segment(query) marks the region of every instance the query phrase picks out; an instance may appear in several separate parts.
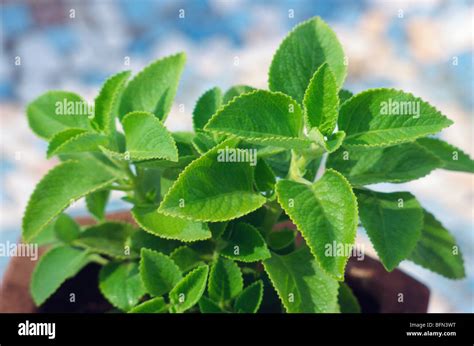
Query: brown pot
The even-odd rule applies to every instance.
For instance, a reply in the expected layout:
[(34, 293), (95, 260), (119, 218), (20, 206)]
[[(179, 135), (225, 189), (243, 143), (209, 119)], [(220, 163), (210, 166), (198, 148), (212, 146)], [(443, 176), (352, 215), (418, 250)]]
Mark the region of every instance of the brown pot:
[[(26, 257), (13, 257), (8, 266), (0, 290), (0, 312), (17, 313), (50, 312), (101, 312), (112, 308), (103, 298), (95, 284), (93, 287), (90, 282), (96, 282), (99, 266), (90, 264), (75, 277), (66, 281), (60, 289), (39, 310), (34, 304), (29, 292), (29, 284), (31, 275), (36, 262)], [(364, 260), (360, 261), (353, 257), (349, 260), (346, 270), (346, 281), (359, 300), (363, 312), (396, 313), (422, 313), (427, 311), (430, 293), (426, 286), (398, 269), (388, 273), (380, 262), (365, 255)], [(135, 223), (128, 211), (108, 214), (107, 219)], [(67, 306), (61, 306), (72, 289), (79, 298), (72, 310), (69, 302)], [(94, 220), (87, 217), (81, 217), (76, 219), (80, 225), (89, 225), (94, 224)], [(276, 228), (289, 227), (293, 228), (293, 224), (283, 223)], [(40, 255), (45, 251), (44, 247), (40, 251)]]

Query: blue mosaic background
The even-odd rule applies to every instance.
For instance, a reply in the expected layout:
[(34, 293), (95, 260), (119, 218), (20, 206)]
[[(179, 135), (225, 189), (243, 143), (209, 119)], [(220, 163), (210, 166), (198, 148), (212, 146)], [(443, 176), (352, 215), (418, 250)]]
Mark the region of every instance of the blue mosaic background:
[[(197, 1), (108, 1), (10, 1), (2, 0), (1, 13), (0, 98), (1, 138), (0, 242), (16, 242), (20, 235), (21, 217), (29, 195), (40, 177), (55, 164), (54, 160), (47, 161), (45, 157), (46, 143), (34, 137), (28, 129), (24, 113), (25, 104), (50, 88), (76, 91), (91, 101), (106, 77), (122, 69), (137, 71), (154, 59), (179, 51), (187, 52), (188, 60), (172, 113), (167, 124), (172, 130), (191, 130), (191, 112), (196, 100), (202, 92), (216, 85), (223, 88), (240, 83), (266, 88), (268, 67), (273, 53), (284, 36), (296, 23), (318, 14), (333, 27), (340, 39), (349, 58), (349, 73), (345, 87), (355, 92), (372, 87), (392, 87), (407, 90), (429, 101), (456, 123), (441, 136), (473, 155), (473, 38), (472, 25), (474, 9), (472, 1), (353, 1), (337, 0), (327, 1), (285, 0), (273, 1), (219, 0)], [(430, 311), (473, 312), (474, 281), (473, 276), (474, 241), (473, 222), (473, 180), (467, 174), (437, 171), (425, 179), (401, 185), (382, 185), (375, 187), (381, 190), (409, 190), (453, 232), (464, 254), (468, 277), (459, 281), (450, 281), (407, 262), (402, 264), (402, 268), (432, 288)], [(84, 214), (84, 204), (78, 203), (69, 210), (74, 215)], [(0, 277), (9, 259), (0, 256)], [(124, 206), (115, 198), (110, 209), (120, 209)], [(361, 234), (358, 241), (368, 245), (365, 234)], [(181, 8), (186, 12), (184, 20), (178, 17)], [(177, 104), (183, 104), (185, 112), (178, 112)], [(21, 65), (15, 65), (15, 57), (21, 58)], [(131, 66), (123, 66), (127, 56)], [(238, 66), (233, 65), (237, 56), (240, 62)]]

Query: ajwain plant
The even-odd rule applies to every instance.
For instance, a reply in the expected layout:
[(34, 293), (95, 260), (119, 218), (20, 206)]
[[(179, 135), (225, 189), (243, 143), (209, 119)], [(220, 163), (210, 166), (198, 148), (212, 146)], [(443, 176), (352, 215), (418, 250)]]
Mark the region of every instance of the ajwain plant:
[[(30, 198), (23, 220), (23, 241), (52, 245), (36, 266), (31, 283), (31, 295), (40, 306), (67, 280), (92, 261), (102, 266), (97, 283), (105, 298), (118, 309), (127, 312), (237, 312), (254, 313), (258, 311), (317, 312), (359, 312), (358, 302), (344, 280), (344, 272), (359, 226), (364, 228), (387, 271), (392, 271), (405, 258), (448, 278), (457, 279), (465, 276), (462, 256), (453, 237), (433, 215), (422, 207), (414, 195), (408, 192), (379, 193), (366, 186), (378, 183), (401, 183), (421, 178), (437, 168), (473, 173), (473, 161), (459, 149), (439, 139), (430, 137), (453, 123), (427, 102), (404, 91), (382, 88), (368, 90), (355, 95), (342, 88), (347, 70), (345, 54), (333, 31), (318, 17), (297, 25), (283, 41), (274, 56), (269, 71), (269, 91), (238, 85), (223, 93), (218, 87), (206, 91), (197, 101), (193, 114), (194, 133), (180, 132), (170, 133), (163, 124), (170, 110), (185, 62), (183, 53), (157, 60), (129, 81), (130, 71), (118, 73), (107, 80), (95, 100), (92, 117), (79, 106), (88, 103), (72, 92), (50, 91), (33, 101), (27, 108), (28, 121), (33, 131), (48, 142), (47, 157), (58, 156), (61, 162), (42, 178)], [(111, 191), (122, 191), (136, 224), (106, 221), (105, 210)], [(89, 212), (99, 221), (95, 225), (82, 228), (63, 211), (75, 201), (84, 197)]]

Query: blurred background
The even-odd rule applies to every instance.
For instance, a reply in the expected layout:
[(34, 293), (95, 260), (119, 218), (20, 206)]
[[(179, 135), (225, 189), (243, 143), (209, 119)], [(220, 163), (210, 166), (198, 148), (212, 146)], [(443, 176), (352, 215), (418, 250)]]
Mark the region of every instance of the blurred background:
[[(22, 214), (30, 194), (39, 180), (56, 162), (45, 158), (46, 143), (36, 138), (28, 128), (25, 113), (26, 104), (47, 90), (62, 89), (77, 92), (89, 101), (93, 100), (103, 81), (109, 76), (121, 70), (130, 69), (136, 72), (155, 59), (180, 51), (187, 52), (187, 63), (174, 105), (166, 124), (171, 130), (192, 130), (191, 115), (196, 99), (209, 88), (218, 86), (224, 89), (236, 84), (245, 84), (259, 88), (267, 88), (267, 73), (273, 53), (288, 31), (299, 22), (316, 15), (321, 16), (336, 32), (349, 59), (349, 71), (345, 88), (355, 92), (374, 87), (393, 87), (411, 92), (434, 105), (456, 123), (442, 133), (442, 137), (473, 156), (473, 110), (474, 106), (473, 37), (474, 2), (430, 0), (405, 1), (285, 0), (209, 0), (205, 1), (153, 0), (12, 1), (1, 0), (0, 111), (1, 134), (0, 189), (0, 242), (17, 242), (20, 236)], [(451, 281), (406, 261), (400, 267), (431, 288), (430, 312), (474, 312), (474, 279), (473, 178), (467, 174), (438, 170), (421, 180), (399, 185), (377, 185), (376, 189), (386, 191), (409, 190), (454, 234), (464, 255), (467, 279)], [(69, 210), (72, 215), (85, 214), (84, 203), (78, 202)], [(376, 255), (362, 232), (357, 241), (365, 245), (367, 254)], [(9, 258), (0, 256), (0, 278), (4, 272)], [(110, 210), (125, 208), (116, 197)]]

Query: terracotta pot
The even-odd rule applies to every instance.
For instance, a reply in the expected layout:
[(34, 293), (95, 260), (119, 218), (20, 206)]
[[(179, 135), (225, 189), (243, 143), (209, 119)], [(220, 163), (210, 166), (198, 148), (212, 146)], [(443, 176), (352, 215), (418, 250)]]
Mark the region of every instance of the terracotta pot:
[[(102, 312), (112, 308), (101, 295), (96, 285), (99, 266), (93, 264), (86, 267), (75, 277), (66, 281), (56, 293), (39, 309), (35, 307), (29, 292), (29, 284), (31, 275), (36, 262), (26, 257), (13, 257), (8, 266), (0, 290), (0, 312), (19, 313), (44, 312)], [(430, 293), (426, 286), (398, 269), (388, 273), (379, 261), (365, 255), (364, 260), (360, 261), (353, 257), (349, 260), (346, 270), (346, 281), (359, 300), (363, 312), (398, 313), (422, 313), (427, 311)], [(119, 212), (107, 215), (107, 220), (119, 220), (134, 223), (129, 212)], [(91, 218), (81, 217), (76, 219), (80, 225), (89, 225), (95, 223)], [(78, 298), (75, 304), (68, 303), (65, 305), (66, 298), (72, 290)], [(285, 227), (294, 228), (290, 221), (277, 225), (276, 229), (280, 229)], [(46, 249), (42, 248), (40, 252), (40, 256)]]

